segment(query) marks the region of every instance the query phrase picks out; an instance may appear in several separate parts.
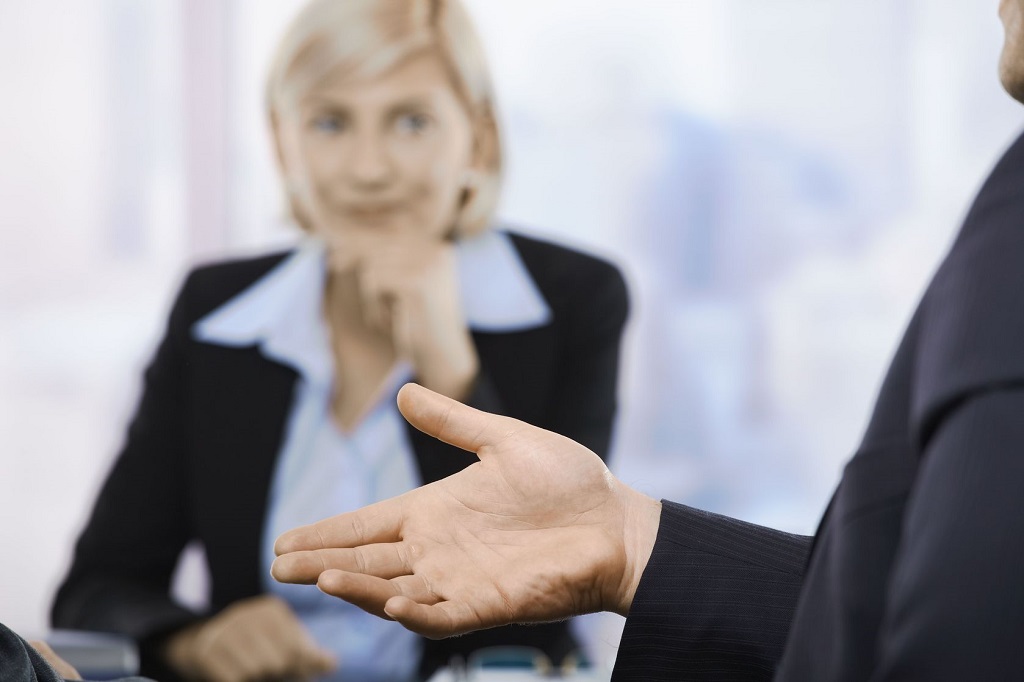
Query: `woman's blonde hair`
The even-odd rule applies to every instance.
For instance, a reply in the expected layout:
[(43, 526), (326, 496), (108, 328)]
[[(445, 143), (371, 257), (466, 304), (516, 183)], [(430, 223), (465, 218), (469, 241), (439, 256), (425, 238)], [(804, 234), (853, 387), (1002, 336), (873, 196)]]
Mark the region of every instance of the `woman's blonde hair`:
[[(381, 75), (415, 53), (428, 49), (435, 50), (449, 72), (453, 86), (465, 106), (473, 126), (479, 171), (468, 186), (454, 225), (456, 235), (474, 234), (488, 226), (496, 209), (501, 184), (502, 154), (492, 83), (481, 43), (467, 12), (459, 0), (312, 0), (293, 21), (282, 39), (270, 69), (266, 91), (267, 111), (275, 131), (283, 111), (329, 75), (341, 74), (363, 78)], [(303, 213), (294, 196), (290, 198), (296, 219), (303, 224)]]

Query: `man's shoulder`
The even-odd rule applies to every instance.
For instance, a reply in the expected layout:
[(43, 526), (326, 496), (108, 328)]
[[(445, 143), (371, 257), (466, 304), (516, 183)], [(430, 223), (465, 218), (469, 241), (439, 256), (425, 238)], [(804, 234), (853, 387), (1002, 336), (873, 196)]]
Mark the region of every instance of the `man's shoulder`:
[(929, 326), (940, 323), (945, 319), (955, 319), (959, 330), (954, 337), (979, 338), (990, 332), (997, 332), (1000, 336), (1015, 335), (1014, 345), (1024, 347), (1018, 340), (1024, 333), (1024, 307), (1020, 303), (1020, 293), (1024, 288), (1024, 192), (1024, 138), (1016, 141), (1002, 157), (979, 191), (948, 254), (939, 267), (925, 295), (924, 302), (925, 323)]
[(1020, 292), (1024, 290), (1024, 194), (1024, 145), (1019, 139), (1002, 158), (979, 192), (949, 253), (939, 268), (923, 299), (917, 350), (915, 412), (924, 419), (976, 393), (1013, 383), (1024, 382), (1024, 307)]

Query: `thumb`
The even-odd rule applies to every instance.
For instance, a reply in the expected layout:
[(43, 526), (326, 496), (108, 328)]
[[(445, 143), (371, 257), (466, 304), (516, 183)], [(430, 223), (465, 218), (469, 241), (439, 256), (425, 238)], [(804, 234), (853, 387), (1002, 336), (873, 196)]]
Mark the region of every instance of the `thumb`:
[(478, 410), (413, 383), (402, 386), (397, 398), (399, 410), (410, 424), (424, 433), (456, 447), (479, 454), (482, 448), (497, 445), (515, 431), (516, 420)]

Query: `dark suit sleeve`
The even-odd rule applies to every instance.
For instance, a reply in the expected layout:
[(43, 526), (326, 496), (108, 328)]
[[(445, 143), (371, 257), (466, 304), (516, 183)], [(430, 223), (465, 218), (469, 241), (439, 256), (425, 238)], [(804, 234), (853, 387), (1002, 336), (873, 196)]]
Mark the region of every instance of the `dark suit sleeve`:
[(635, 681), (649, 682), (687, 680), (769, 680), (780, 658), (800, 591), (811, 538), (789, 534), (665, 501), (656, 544), (637, 590), (625, 625), (613, 677), (616, 682)]
[(1024, 649), (1019, 645), (1024, 629), (1024, 340), (1024, 266), (1024, 232), (1021, 228), (1021, 187), (1024, 182), (1024, 145), (1018, 140), (998, 163), (971, 209), (951, 252), (940, 268), (922, 303), (922, 330), (916, 356), (911, 429), (920, 457), (918, 474), (905, 511), (901, 541), (891, 575), (881, 633), (876, 679), (1003, 679), (1020, 676), (1024, 666)]
[(9, 682), (61, 682), (64, 680), (35, 649), (26, 641), (5, 626), (0, 623), (0, 678)]
[(50, 614), (54, 627), (117, 632), (139, 640), (182, 626), (197, 616), (173, 601), (169, 595), (170, 581), (180, 553), (191, 535), (184, 478), (184, 431), (181, 426), (186, 397), (183, 345), (187, 332), (186, 293), (181, 293), (173, 307), (167, 331), (145, 374), (141, 400), (128, 430), (127, 439), (100, 492), (89, 519), (76, 544), (72, 566), (58, 592)]

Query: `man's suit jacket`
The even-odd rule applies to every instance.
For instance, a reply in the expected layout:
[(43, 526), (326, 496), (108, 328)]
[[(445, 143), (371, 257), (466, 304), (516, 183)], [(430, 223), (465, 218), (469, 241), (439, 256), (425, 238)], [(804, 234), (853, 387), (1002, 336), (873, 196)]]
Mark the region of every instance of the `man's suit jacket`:
[(63, 682), (64, 678), (25, 640), (5, 626), (0, 623), (0, 659), (3, 674), (2, 679), (12, 682)]
[[(203, 543), (210, 569), (212, 612), (262, 592), (260, 543), (269, 489), (298, 375), (291, 369), (266, 359), (257, 347), (237, 349), (197, 342), (190, 333), (194, 323), (248, 287), (285, 257), (277, 255), (198, 268), (189, 276), (171, 312), (167, 332), (145, 376), (144, 391), (124, 447), (106, 481), (76, 547), (73, 563), (52, 607), (52, 622), (58, 627), (111, 631), (131, 635), (143, 645), (145, 674), (167, 676), (152, 653), (160, 638), (198, 617), (169, 598), (169, 582), (181, 550), (191, 539)], [(614, 416), (620, 339), (627, 312), (626, 288), (620, 273), (609, 263), (553, 244), (511, 234), (513, 244), (553, 314), (549, 325), (512, 333), (472, 333), (480, 361), (480, 374), (469, 403), (479, 408), (516, 417), (571, 436), (605, 457)], [(421, 672), (425, 674), (454, 655), (485, 646), (514, 643), (538, 647), (559, 658), (575, 646), (565, 623), (494, 630), (442, 642), (426, 642)], [(408, 429), (423, 483), (441, 479), (476, 461), (474, 456)]]
[(614, 680), (738, 680), (774, 678), (797, 681), (864, 680), (991, 680), (1024, 678), (1024, 188), (1024, 136), (1012, 145), (980, 192), (955, 243), (922, 299), (888, 372), (862, 444), (847, 466), (814, 539), (793, 536), (666, 502), (658, 540), (628, 616)]

